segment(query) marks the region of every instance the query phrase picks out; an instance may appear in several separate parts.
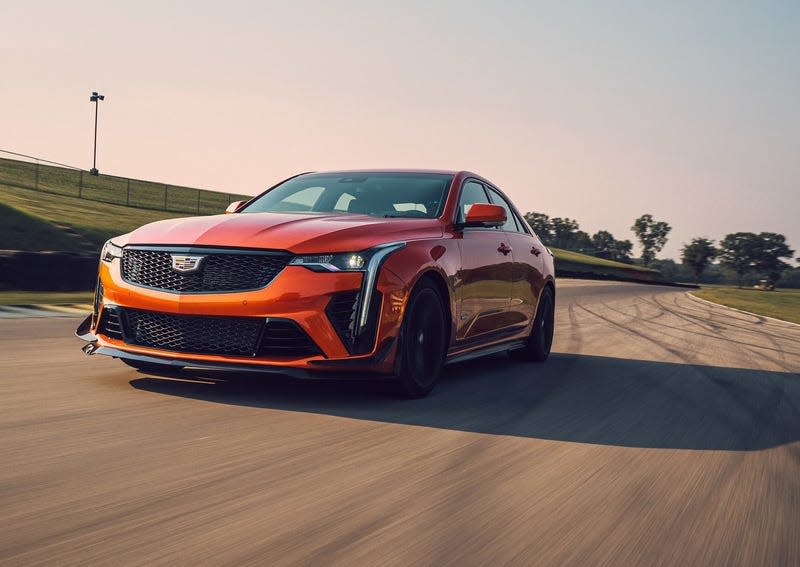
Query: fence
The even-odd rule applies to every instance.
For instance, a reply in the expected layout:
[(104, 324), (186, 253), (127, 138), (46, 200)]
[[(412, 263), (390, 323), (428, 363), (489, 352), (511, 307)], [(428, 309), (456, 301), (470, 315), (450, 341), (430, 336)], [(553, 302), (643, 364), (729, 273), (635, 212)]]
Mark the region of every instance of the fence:
[(180, 213), (199, 214), (216, 214), (222, 212), (231, 202), (251, 198), (245, 195), (239, 195), (107, 175), (94, 176), (81, 169), (6, 151), (0, 149), (1, 153), (27, 158), (33, 161), (25, 161), (0, 157), (0, 185), (4, 185), (131, 207)]

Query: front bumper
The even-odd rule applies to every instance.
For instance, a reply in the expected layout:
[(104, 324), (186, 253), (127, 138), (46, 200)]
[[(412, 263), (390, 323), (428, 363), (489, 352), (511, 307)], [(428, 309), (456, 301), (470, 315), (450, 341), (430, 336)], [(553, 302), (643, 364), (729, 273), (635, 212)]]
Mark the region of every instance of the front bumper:
[[(354, 377), (359, 374), (392, 374), (393, 364), (403, 305), (407, 294), (404, 283), (389, 270), (382, 268), (375, 284), (377, 301), (371, 306), (375, 329), (369, 345), (361, 345), (359, 354), (352, 354), (353, 346), (347, 344), (326, 310), (336, 296), (361, 289), (362, 274), (357, 272), (324, 273), (312, 271), (300, 266), (288, 266), (264, 289), (230, 293), (179, 294), (135, 286), (122, 279), (119, 259), (109, 263), (101, 262), (98, 279), (98, 296), (95, 303), (95, 312), (76, 330), (76, 335), (89, 343), (84, 348), (85, 352), (168, 366), (280, 373), (302, 378), (333, 377)], [(110, 336), (99, 324), (106, 310), (135, 310), (178, 317), (186, 316), (225, 317), (260, 320), (278, 319), (291, 321), (320, 348), (311, 356), (274, 357), (256, 353), (250, 356), (178, 351), (161, 348), (153, 344), (144, 345), (129, 341), (120, 334)]]

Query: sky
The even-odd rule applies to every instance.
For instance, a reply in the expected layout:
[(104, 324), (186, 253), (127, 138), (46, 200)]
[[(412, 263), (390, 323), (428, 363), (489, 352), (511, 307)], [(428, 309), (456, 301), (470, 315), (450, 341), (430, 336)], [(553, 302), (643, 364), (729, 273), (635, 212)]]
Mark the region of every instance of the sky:
[(91, 168), (94, 109), (88, 98), (95, 89), (106, 96), (99, 113), (98, 168), (104, 173), (252, 195), (297, 172), (350, 168), (392, 167), (466, 169), (487, 177), (507, 193), (521, 210), (577, 219), (584, 231), (610, 230), (617, 239), (636, 240), (629, 227), (646, 212), (674, 227), (661, 257), (679, 258), (681, 246), (699, 235), (719, 240), (730, 232), (765, 231), (784, 233), (793, 249), (800, 249), (800, 1), (537, 2), (531, 1), (278, 2), (238, 0), (71, 2), (49, 0), (0, 2), (0, 148), (86, 168)]

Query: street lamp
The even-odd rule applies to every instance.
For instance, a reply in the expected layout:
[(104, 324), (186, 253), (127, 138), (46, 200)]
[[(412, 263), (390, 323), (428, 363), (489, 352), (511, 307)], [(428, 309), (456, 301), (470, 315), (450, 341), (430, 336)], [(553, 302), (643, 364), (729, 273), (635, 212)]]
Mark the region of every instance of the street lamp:
[(99, 101), (104, 100), (104, 95), (100, 94), (97, 92), (92, 92), (90, 98), (90, 102), (95, 102), (95, 112), (94, 135), (94, 145), (93, 162), (93, 166), (89, 173), (95, 176), (99, 175), (99, 171), (96, 167), (96, 160), (97, 138), (97, 129), (98, 111)]

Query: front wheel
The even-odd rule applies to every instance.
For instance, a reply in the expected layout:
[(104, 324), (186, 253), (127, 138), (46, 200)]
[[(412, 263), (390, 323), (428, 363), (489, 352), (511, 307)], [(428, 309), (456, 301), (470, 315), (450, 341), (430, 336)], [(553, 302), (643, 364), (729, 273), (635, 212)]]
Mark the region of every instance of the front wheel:
[(435, 287), (428, 283), (422, 283), (414, 289), (408, 303), (401, 330), (396, 377), (402, 394), (407, 397), (418, 398), (426, 396), (434, 387), (442, 372), (447, 345), (446, 340), (447, 335), (443, 300)]
[(509, 351), (509, 355), (516, 360), (543, 362), (548, 358), (551, 349), (554, 331), (554, 312), (555, 302), (551, 287), (545, 287), (541, 296), (530, 335), (525, 346), (519, 349)]

